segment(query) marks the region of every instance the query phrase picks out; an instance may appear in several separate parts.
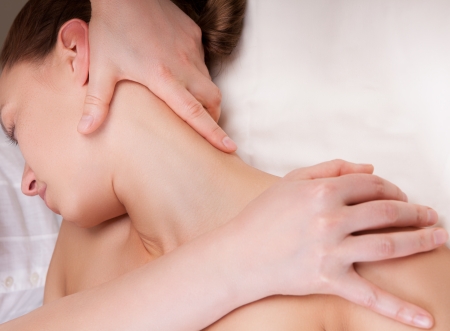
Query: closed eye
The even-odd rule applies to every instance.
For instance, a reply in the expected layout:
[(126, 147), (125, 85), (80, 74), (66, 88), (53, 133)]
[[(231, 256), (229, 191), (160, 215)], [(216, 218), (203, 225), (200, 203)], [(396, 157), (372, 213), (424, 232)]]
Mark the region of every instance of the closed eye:
[(15, 127), (14, 125), (9, 128), (5, 130), (6, 135), (8, 139), (11, 143), (11, 144), (16, 145), (18, 144), (18, 142), (15, 138), (14, 135)]

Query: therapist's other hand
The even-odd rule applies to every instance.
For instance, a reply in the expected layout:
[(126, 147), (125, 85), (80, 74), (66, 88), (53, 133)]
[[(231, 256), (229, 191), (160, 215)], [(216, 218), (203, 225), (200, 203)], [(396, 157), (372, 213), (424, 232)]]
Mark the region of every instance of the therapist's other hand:
[[(438, 219), (437, 212), (427, 207), (408, 203), (406, 196), (399, 188), (387, 181), (371, 174), (373, 167), (353, 164), (338, 160), (291, 172), (247, 206), (240, 215), (235, 232), (246, 237), (251, 249), (239, 249), (240, 254), (251, 254), (243, 259), (251, 262), (247, 264), (256, 271), (247, 286), (257, 291), (265, 291), (264, 296), (279, 294), (292, 295), (327, 294), (336, 295), (403, 323), (424, 328), (433, 326), (433, 318), (429, 313), (382, 290), (358, 275), (352, 265), (356, 262), (376, 261), (395, 258), (435, 249), (447, 240), (448, 235), (444, 229), (432, 228), (387, 233), (356, 235), (352, 234), (365, 230), (398, 227), (425, 227), (435, 224)], [(415, 323), (428, 318), (428, 325)]]
[(146, 86), (156, 95), (168, 104), (177, 114), (215, 147), (225, 152), (235, 152), (236, 145), (217, 124), (220, 115), (221, 93), (212, 81), (205, 63), (200, 28), (170, 0), (91, 0), (93, 11), (89, 34), (90, 42), (90, 64), (89, 81), (83, 116), (77, 129), (81, 133), (88, 134), (94, 132), (104, 121), (107, 116), (116, 83), (122, 80), (132, 80)]

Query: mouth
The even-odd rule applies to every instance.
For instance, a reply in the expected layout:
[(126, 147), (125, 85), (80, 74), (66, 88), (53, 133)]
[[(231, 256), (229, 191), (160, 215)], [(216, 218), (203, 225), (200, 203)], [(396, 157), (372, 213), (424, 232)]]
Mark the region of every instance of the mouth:
[(45, 184), (43, 186), (39, 188), (38, 193), (39, 195), (46, 204), (48, 208), (48, 205), (45, 198), (46, 196), (46, 188), (47, 188)]
[(43, 186), (39, 188), (38, 193), (38, 194), (42, 199), (48, 208), (52, 211), (57, 214), (60, 214), (59, 210), (58, 210), (55, 208), (50, 207), (46, 199), (46, 191), (47, 187), (44, 183)]

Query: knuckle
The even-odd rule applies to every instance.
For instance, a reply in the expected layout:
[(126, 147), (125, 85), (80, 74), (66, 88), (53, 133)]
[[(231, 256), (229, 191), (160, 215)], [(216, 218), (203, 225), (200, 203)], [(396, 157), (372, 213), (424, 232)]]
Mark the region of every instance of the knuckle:
[(191, 29), (193, 38), (194, 38), (194, 43), (201, 42), (202, 36), (202, 31), (200, 27), (192, 21)]
[(299, 168), (301, 169), (297, 169), (293, 170), (287, 174), (282, 178), (285, 180), (295, 180), (303, 174), (303, 169)]
[(166, 82), (171, 80), (173, 79), (173, 75), (169, 67), (163, 63), (157, 63), (155, 67), (157, 77), (159, 77), (162, 81)]
[(315, 288), (320, 288), (322, 293), (331, 293), (336, 292), (333, 280), (329, 275), (327, 275), (318, 272), (315, 276), (314, 274), (314, 280), (316, 281), (315, 286)]
[(343, 169), (345, 165), (345, 161), (344, 161), (340, 159), (335, 159), (330, 161), (329, 161), (327, 165), (331, 168), (332, 171), (338, 173), (340, 176), (342, 173)]
[(347, 162), (341, 159), (335, 159), (330, 162), (337, 168), (342, 168)]
[(217, 137), (218, 141), (224, 134), (223, 131), (218, 125), (213, 129), (212, 134), (212, 136)]
[(215, 106), (219, 107), (222, 101), (222, 94), (220, 89), (216, 86), (215, 88), (214, 95), (214, 102)]
[(202, 36), (201, 35), (201, 31), (199, 36), (196, 32), (193, 36), (194, 37), (193, 39), (189, 39), (188, 44), (187, 43), (188, 49), (192, 52), (196, 52), (194, 53), (198, 54), (202, 44), (201, 43)]
[(325, 232), (327, 233), (334, 232), (340, 223), (339, 219), (335, 217), (328, 217), (324, 216), (319, 218), (317, 222), (318, 224), (318, 231), (323, 233)]
[(365, 307), (370, 308), (375, 308), (377, 304), (378, 300), (377, 294), (375, 292), (371, 291), (371, 292), (364, 294), (361, 300), (361, 304)]
[(325, 247), (321, 247), (315, 250), (315, 255), (316, 259), (315, 263), (316, 267), (312, 269), (315, 275), (315, 276), (319, 281), (322, 285), (327, 284), (332, 284), (333, 275), (335, 274), (335, 269), (334, 265), (336, 264), (336, 260), (334, 256), (331, 252), (329, 248)]
[(398, 220), (399, 216), (399, 212), (398, 207), (389, 202), (383, 202), (382, 204), (381, 202), (383, 216), (387, 219), (389, 223), (394, 224)]
[(222, 95), (220, 89), (216, 86), (214, 84), (214, 86), (211, 90), (209, 102), (210, 106), (216, 109), (220, 107), (222, 100)]
[(187, 120), (194, 120), (201, 116), (205, 113), (205, 109), (204, 108), (199, 102), (195, 101), (187, 105), (186, 111), (187, 113)]
[(416, 205), (416, 222), (419, 224), (427, 224), (428, 222), (428, 216), (427, 212), (423, 207), (419, 206)]
[(322, 200), (327, 200), (332, 196), (335, 194), (336, 190), (337, 189), (335, 184), (334, 184), (329, 181), (324, 181), (319, 183), (318, 183), (315, 188), (313, 196), (314, 195), (317, 199)]
[(189, 51), (180, 50), (178, 53), (178, 58), (182, 65), (187, 66), (192, 66), (192, 62), (191, 57), (192, 51), (190, 55)]
[(389, 237), (385, 237), (381, 239), (380, 239), (378, 243), (378, 251), (381, 257), (390, 257), (394, 256), (395, 252), (395, 244), (393, 239)]
[(421, 231), (418, 236), (418, 244), (419, 248), (421, 251), (430, 249), (432, 245), (431, 246), (432, 241), (428, 240), (428, 238), (423, 231)]
[(395, 315), (394, 315), (396, 320), (404, 320), (404, 316), (408, 314), (408, 309), (405, 307), (401, 307), (396, 310)]
[(85, 99), (85, 104), (89, 105), (98, 106), (102, 105), (105, 103), (98, 97), (97, 97), (94, 95), (88, 94)]
[(374, 190), (377, 196), (381, 197), (385, 195), (386, 189), (384, 181), (379, 177), (377, 176), (372, 176), (372, 185), (374, 186)]

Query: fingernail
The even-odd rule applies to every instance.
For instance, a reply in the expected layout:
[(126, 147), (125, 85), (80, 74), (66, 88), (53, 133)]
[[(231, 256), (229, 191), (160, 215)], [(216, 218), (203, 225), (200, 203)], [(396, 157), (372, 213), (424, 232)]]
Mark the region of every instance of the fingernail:
[(93, 116), (91, 115), (83, 115), (79, 123), (78, 127), (78, 131), (83, 132), (87, 131), (91, 126), (94, 120)]
[(414, 324), (417, 326), (424, 328), (429, 328), (432, 326), (432, 322), (430, 318), (426, 316), (422, 315), (416, 315), (413, 320), (413, 324)]
[(448, 239), (448, 235), (446, 231), (442, 229), (437, 229), (439, 230), (435, 230), (433, 234), (435, 243), (436, 245), (440, 245), (444, 244), (447, 240)]
[(434, 210), (430, 209), (429, 208), (427, 213), (428, 215), (428, 220), (427, 218), (428, 225), (432, 225), (436, 223), (438, 218), (437, 215), (437, 214)]
[(232, 150), (236, 150), (237, 148), (237, 146), (233, 140), (231, 140), (228, 136), (226, 137), (222, 140), (222, 141), (225, 147), (227, 147), (227, 149)]

